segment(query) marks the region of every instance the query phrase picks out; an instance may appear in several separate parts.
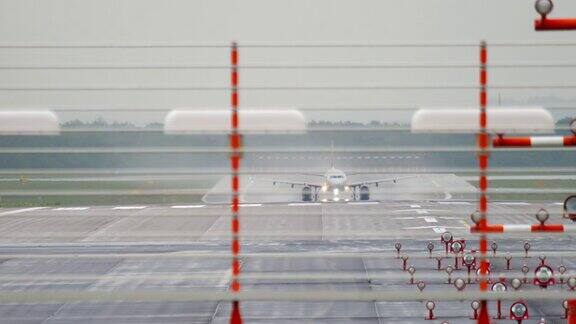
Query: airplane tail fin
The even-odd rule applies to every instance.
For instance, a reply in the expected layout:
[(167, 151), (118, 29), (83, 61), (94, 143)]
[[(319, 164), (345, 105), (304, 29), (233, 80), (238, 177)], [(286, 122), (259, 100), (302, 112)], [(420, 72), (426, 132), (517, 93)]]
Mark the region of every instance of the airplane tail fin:
[(331, 140), (331, 155), (330, 160), (331, 168), (334, 168), (335, 166), (334, 149), (334, 142), (335, 141)]

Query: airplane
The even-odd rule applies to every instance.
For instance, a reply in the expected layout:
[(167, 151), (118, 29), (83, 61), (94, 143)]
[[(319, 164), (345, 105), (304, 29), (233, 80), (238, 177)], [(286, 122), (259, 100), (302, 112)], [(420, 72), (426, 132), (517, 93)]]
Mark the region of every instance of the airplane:
[[(396, 183), (398, 180), (417, 177), (415, 176), (398, 177), (355, 182), (349, 182), (346, 173), (336, 168), (334, 164), (334, 147), (332, 142), (332, 147), (331, 166), (329, 170), (323, 174), (300, 173), (303, 175), (318, 177), (323, 177), (323, 183), (313, 182), (299, 182), (272, 180), (273, 185), (280, 184), (286, 184), (292, 187), (298, 186), (302, 186), (302, 201), (308, 202), (321, 200), (323, 202), (332, 201), (336, 202), (341, 201), (349, 201), (351, 196), (352, 201), (359, 200), (363, 201), (370, 200), (370, 191), (369, 186), (373, 184), (376, 188), (381, 183), (389, 182)], [(347, 175), (354, 175), (362, 173), (350, 173)]]

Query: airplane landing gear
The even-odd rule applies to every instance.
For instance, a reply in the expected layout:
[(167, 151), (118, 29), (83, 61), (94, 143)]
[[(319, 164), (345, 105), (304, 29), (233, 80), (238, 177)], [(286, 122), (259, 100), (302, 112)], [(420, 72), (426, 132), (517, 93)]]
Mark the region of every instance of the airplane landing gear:
[(364, 185), (360, 187), (360, 193), (359, 197), (361, 201), (369, 200), (370, 198), (369, 187)]
[(312, 201), (313, 197), (312, 193), (312, 189), (309, 187), (307, 186), (302, 189), (302, 201), (307, 202), (308, 202)]

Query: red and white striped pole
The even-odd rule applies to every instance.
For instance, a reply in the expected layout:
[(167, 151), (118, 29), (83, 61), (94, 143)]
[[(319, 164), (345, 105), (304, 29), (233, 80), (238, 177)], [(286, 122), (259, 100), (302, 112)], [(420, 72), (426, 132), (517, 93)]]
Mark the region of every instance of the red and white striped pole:
[(494, 147), (553, 147), (572, 146), (576, 146), (576, 136), (572, 135), (573, 136), (542, 136), (520, 137), (510, 137), (506, 138), (502, 136), (499, 136), (493, 139), (492, 143)]
[(576, 233), (576, 225), (554, 224), (491, 224), (486, 226), (481, 229), (477, 226), (470, 227), (470, 233)]
[[(230, 288), (232, 293), (240, 293), (240, 258), (239, 260), (240, 246), (239, 234), (240, 226), (239, 213), (240, 209), (239, 204), (239, 173), (241, 154), (241, 136), (239, 132), (239, 125), (238, 108), (239, 104), (238, 87), (239, 80), (238, 75), (238, 49), (237, 45), (234, 41), (231, 46), (231, 133), (230, 138), (231, 160), (231, 222), (231, 230), (232, 238), (231, 242), (232, 264), (232, 274)], [(238, 300), (233, 300), (230, 321), (231, 324), (242, 324), (242, 319), (240, 309), (240, 304)]]
[[(480, 46), (480, 89), (479, 106), (480, 110), (479, 121), (479, 131), (477, 140), (479, 165), (479, 181), (480, 185), (479, 204), (479, 208), (480, 220), (477, 226), (482, 229), (487, 227), (487, 189), (488, 185), (487, 176), (488, 159), (489, 155), (488, 149), (489, 137), (487, 130), (487, 115), (486, 111), (487, 105), (487, 45), (485, 41), (481, 41)], [(487, 236), (483, 232), (480, 238), (480, 273), (481, 275), (479, 285), (481, 291), (488, 291), (488, 283), (486, 277), (488, 269), (487, 250)], [(489, 324), (489, 317), (487, 300), (480, 300), (480, 310), (477, 323), (482, 324)]]

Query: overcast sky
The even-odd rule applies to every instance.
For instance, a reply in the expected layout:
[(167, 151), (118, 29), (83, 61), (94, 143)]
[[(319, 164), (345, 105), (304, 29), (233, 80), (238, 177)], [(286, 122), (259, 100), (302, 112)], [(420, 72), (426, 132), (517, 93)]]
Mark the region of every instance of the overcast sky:
[[(244, 1), (106, 0), (12, 0), (0, 0), (0, 43), (59, 42), (83, 43), (116, 42), (240, 42), (386, 42), (476, 42), (483, 38), (489, 41), (576, 41), (576, 32), (558, 32), (538, 33), (533, 30), (533, 21), (536, 16), (532, 0), (347, 0), (248, 0)], [(477, 69), (451, 70), (395, 70), (247, 71), (240, 76), (243, 85), (370, 85), (476, 84)], [(64, 49), (0, 49), (1, 64), (224, 64), (228, 62), (227, 49), (198, 50), (186, 49)], [(227, 71), (21, 71), (1, 71), (0, 82), (2, 86), (149, 86), (194, 85), (225, 86), (229, 83)], [(477, 92), (468, 90), (387, 91), (343, 91), (329, 93), (321, 91), (260, 91), (241, 94), (243, 106), (370, 105), (475, 105), (477, 100)], [(86, 106), (152, 106), (170, 107), (226, 106), (229, 101), (226, 92), (4, 92), (0, 93), (0, 105), (3, 109), (27, 107)], [(300, 49), (278, 50), (246, 49), (241, 52), (242, 63), (407, 62), (476, 62), (478, 49), (444, 49), (360, 49), (330, 50)], [(576, 83), (574, 69), (537, 70), (503, 69), (490, 72), (490, 82), (503, 84), (544, 83)], [(522, 48), (490, 50), (490, 62), (576, 61), (574, 49), (553, 47), (544, 49)], [(552, 97), (551, 101), (571, 101), (576, 96), (572, 90), (499, 90), (504, 102), (533, 103), (541, 98)], [(396, 120), (406, 116), (391, 112), (331, 115), (336, 118)], [(554, 16), (576, 16), (576, 0), (557, 0)], [(107, 118), (146, 122), (159, 118), (158, 114), (128, 114), (122, 113)], [(67, 114), (65, 118), (94, 116)], [(310, 118), (323, 117), (311, 113)], [(498, 96), (491, 92), (493, 101)]]

